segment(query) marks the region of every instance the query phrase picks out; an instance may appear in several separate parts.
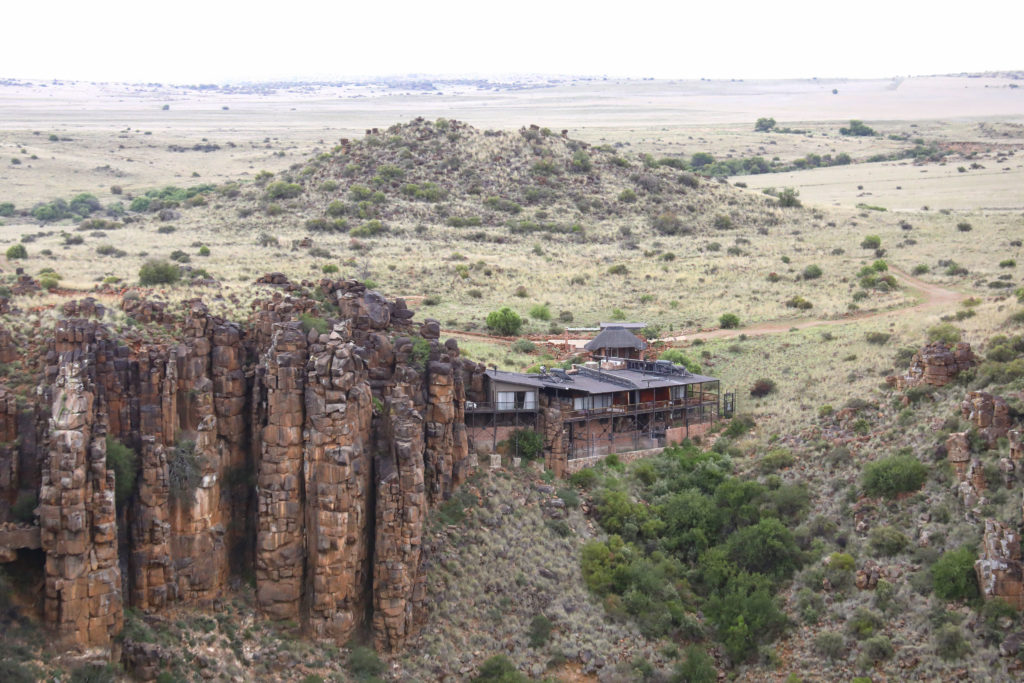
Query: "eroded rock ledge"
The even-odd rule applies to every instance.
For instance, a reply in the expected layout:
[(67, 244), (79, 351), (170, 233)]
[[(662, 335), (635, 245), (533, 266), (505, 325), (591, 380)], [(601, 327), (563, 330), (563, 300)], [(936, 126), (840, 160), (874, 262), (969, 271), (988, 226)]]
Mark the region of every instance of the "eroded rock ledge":
[[(124, 606), (157, 613), (176, 603), (210, 607), (226, 592), (232, 577), (255, 576), (258, 608), (269, 618), (299, 620), (310, 637), (344, 643), (359, 629), (369, 629), (379, 650), (398, 650), (421, 624), (425, 589), (422, 541), (427, 511), (447, 499), (470, 472), (464, 414), (467, 386), (479, 386), (484, 367), (461, 358), (456, 341), (440, 342), (437, 321), (416, 325), (402, 300), (390, 301), (354, 281), (323, 281), (290, 288), (254, 305), (249, 321), (231, 321), (212, 315), (201, 300), (186, 301), (182, 315), (133, 295), (121, 307), (144, 325), (161, 326), (161, 334), (118, 336), (102, 322), (103, 307), (89, 301), (66, 305), (46, 346), (36, 395), (17, 401), (0, 387), (0, 526), (6, 543), (0, 561), (28, 562), (41, 545), (45, 578), (45, 619), (69, 646), (107, 647), (122, 627)], [(134, 451), (138, 472), (127, 493), (117, 486), (117, 466), (106, 454), (114, 440)], [(15, 519), (16, 500), (37, 493), (39, 527)]]

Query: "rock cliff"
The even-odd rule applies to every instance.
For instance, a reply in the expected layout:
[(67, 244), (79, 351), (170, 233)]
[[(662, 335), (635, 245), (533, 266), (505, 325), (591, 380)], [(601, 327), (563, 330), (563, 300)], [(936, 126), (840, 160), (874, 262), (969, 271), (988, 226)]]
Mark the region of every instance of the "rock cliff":
[[(473, 390), (479, 367), (462, 359), (454, 339), (441, 344), (436, 320), (417, 325), (403, 300), (389, 301), (355, 281), (280, 284), (268, 275), (267, 282), (288, 287), (256, 305), (249, 321), (229, 321), (212, 315), (201, 300), (187, 301), (177, 317), (167, 306), (130, 294), (120, 306), (140, 324), (120, 338), (103, 324), (104, 308), (90, 300), (68, 303), (46, 347), (38, 391), (31, 399), (0, 390), (0, 521), (5, 545), (0, 561), (12, 561), (35, 543), (45, 555), (45, 619), (69, 645), (106, 647), (121, 628), (125, 606), (158, 613), (174, 603), (210, 606), (228, 590), (231, 577), (255, 576), (257, 604), (267, 618), (298, 620), (310, 637), (344, 643), (360, 629), (370, 629), (377, 648), (395, 651), (420, 627), (425, 594), (422, 543), (427, 512), (448, 498), (470, 471), (464, 415), (467, 382)], [(14, 519), (12, 510), (23, 491), (38, 491), (38, 528)], [(117, 476), (134, 477), (127, 487)]]

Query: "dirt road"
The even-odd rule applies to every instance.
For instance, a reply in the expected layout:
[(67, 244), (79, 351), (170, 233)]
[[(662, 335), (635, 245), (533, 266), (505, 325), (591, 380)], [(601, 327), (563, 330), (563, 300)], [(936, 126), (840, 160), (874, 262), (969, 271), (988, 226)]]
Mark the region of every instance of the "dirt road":
[(967, 298), (965, 294), (923, 281), (900, 270), (890, 267), (889, 271), (894, 277), (912, 290), (920, 294), (923, 300), (913, 306), (883, 311), (852, 314), (841, 318), (822, 320), (818, 319), (790, 320), (760, 323), (746, 328), (708, 330), (664, 338), (657, 340), (668, 343), (703, 339), (724, 339), (737, 337), (741, 334), (748, 336), (757, 336), (787, 332), (793, 329), (803, 329), (834, 326), (876, 318), (893, 318), (905, 315), (909, 312), (923, 312), (957, 303)]

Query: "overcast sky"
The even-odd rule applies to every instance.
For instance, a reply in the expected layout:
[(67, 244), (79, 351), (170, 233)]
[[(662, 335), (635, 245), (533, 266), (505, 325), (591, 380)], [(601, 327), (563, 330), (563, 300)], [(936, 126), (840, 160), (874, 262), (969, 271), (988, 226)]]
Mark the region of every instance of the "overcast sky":
[(729, 2), (725, 0), (634, 2), (535, 0), (490, 1), (282, 0), (171, 0), (163, 3), (146, 0), (57, 1), (15, 0), (6, 4), (0, 44), (0, 77), (187, 83), (221, 83), (246, 80), (338, 78), (418, 73), (440, 75), (529, 73), (623, 77), (702, 78), (885, 77), (973, 71), (1024, 69), (1024, 54), (1018, 35), (1024, 20), (1022, 0), (977, 0), (970, 2), (887, 0)]

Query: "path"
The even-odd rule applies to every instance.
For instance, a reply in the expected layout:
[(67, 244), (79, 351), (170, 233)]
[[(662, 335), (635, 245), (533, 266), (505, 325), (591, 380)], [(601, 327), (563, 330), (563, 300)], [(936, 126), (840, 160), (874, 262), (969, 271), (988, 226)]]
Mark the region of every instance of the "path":
[(904, 315), (909, 312), (923, 312), (936, 308), (958, 303), (967, 298), (966, 294), (923, 281), (898, 269), (890, 267), (889, 272), (898, 280), (920, 294), (924, 298), (921, 302), (912, 306), (883, 311), (858, 313), (835, 319), (823, 319), (772, 321), (758, 324), (744, 328), (711, 330), (664, 338), (657, 340), (667, 343), (700, 339), (724, 339), (738, 337), (741, 333), (750, 336), (757, 336), (787, 332), (791, 330), (842, 325), (852, 322), (878, 318), (891, 318)]
[[(934, 284), (925, 282), (901, 270), (891, 267), (888, 272), (922, 297), (922, 301), (912, 306), (882, 311), (852, 314), (836, 319), (815, 319), (770, 321), (756, 324), (745, 328), (708, 330), (661, 338), (655, 341), (668, 343), (698, 340), (735, 338), (742, 334), (748, 336), (758, 336), (788, 332), (792, 330), (843, 325), (853, 322), (879, 318), (892, 318), (912, 312), (925, 312), (932, 309), (956, 304), (967, 298), (966, 294)], [(494, 343), (510, 345), (516, 338), (495, 337), (484, 333), (477, 333), (454, 330), (442, 330), (446, 335), (484, 340)], [(568, 343), (575, 348), (580, 349), (590, 339), (569, 339)], [(549, 344), (560, 346), (566, 343), (565, 338), (547, 339)]]

